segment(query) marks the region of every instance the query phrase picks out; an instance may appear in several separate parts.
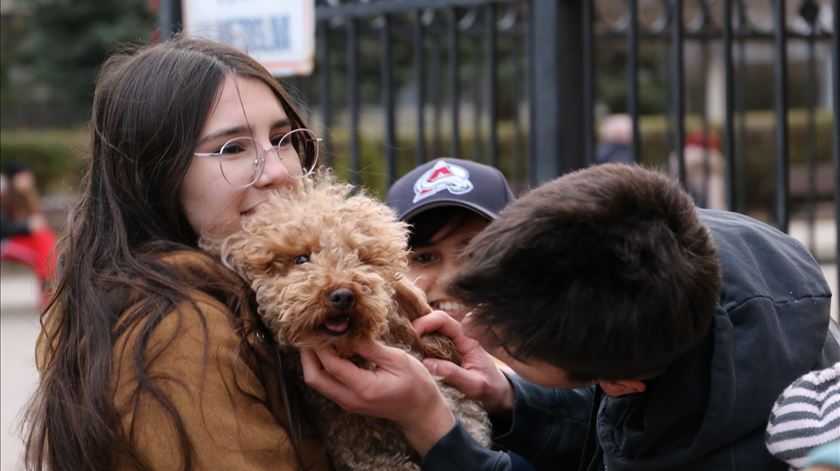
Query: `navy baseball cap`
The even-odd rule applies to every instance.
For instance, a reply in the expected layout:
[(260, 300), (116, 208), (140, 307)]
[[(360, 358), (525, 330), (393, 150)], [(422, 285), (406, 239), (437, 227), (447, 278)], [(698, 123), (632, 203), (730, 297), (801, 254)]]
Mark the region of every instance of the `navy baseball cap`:
[(503, 174), (494, 167), (471, 161), (451, 158), (439, 158), (419, 166), (396, 181), (389, 190), (386, 197), (387, 204), (396, 210), (400, 221), (408, 221), (422, 212), (430, 209), (447, 206), (459, 206), (470, 210), (490, 220), (494, 220), (502, 209), (515, 198)]

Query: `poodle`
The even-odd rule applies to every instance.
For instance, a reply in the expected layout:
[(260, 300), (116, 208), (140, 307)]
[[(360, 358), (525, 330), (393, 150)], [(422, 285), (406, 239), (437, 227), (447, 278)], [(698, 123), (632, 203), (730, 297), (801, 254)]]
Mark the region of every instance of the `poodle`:
[[(431, 311), (423, 293), (406, 279), (408, 254), (406, 225), (398, 221), (389, 207), (346, 184), (336, 182), (329, 173), (321, 172), (296, 188), (274, 192), (254, 214), (244, 219), (240, 230), (215, 245), (224, 263), (249, 282), (255, 291), (260, 315), (273, 334), (284, 358), (298, 379), (324, 445), (338, 470), (418, 470), (420, 457), (408, 445), (399, 427), (391, 421), (345, 412), (336, 404), (305, 385), (300, 365), (298, 348), (331, 345), (342, 355), (351, 357), (350, 343), (357, 338), (376, 338), (388, 345), (399, 347), (419, 358), (432, 356), (460, 362), (460, 357), (449, 339), (441, 335), (417, 336), (410, 323), (415, 318)], [(438, 385), (455, 414), (480, 443), (489, 446), (490, 428), (486, 413), (478, 402), (468, 400), (456, 389), (439, 381)], [(205, 248), (215, 244), (203, 242)]]

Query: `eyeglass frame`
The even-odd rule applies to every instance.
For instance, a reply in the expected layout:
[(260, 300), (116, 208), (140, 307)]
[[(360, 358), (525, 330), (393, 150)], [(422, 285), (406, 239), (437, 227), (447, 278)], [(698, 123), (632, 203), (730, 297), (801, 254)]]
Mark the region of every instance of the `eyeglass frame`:
[[(279, 159), (281, 164), (288, 170), (281, 157), (280, 143), (290, 135), (296, 132), (305, 131), (310, 133), (314, 138), (316, 145), (316, 154), (311, 165), (311, 168), (299, 177), (292, 177), (302, 179), (307, 177), (313, 173), (318, 163), (319, 143), (323, 142), (323, 138), (317, 136), (314, 131), (308, 128), (297, 128), (284, 133), (280, 138), (280, 142), (276, 145), (272, 145), (267, 148), (262, 147), (253, 136), (236, 136), (226, 141), (221, 147), (219, 152), (193, 152), (193, 157), (215, 157), (219, 158), (219, 168), (225, 181), (230, 185), (236, 188), (247, 188), (252, 186), (257, 182), (264, 172), (266, 161), (265, 154), (271, 150), (275, 150)], [(231, 182), (226, 176), (222, 167), (222, 150), (230, 143), (242, 138), (247, 138), (253, 140), (257, 152), (258, 166), (257, 164), (258, 171), (255, 171), (253, 180), (247, 184), (243, 185), (237, 185)], [(301, 156), (298, 154), (299, 161)]]

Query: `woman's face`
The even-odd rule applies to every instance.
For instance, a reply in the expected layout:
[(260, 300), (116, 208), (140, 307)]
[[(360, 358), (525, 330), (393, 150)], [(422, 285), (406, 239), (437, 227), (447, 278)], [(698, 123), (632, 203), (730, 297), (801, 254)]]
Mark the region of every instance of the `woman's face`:
[[(266, 201), (269, 190), (297, 184), (290, 176), (289, 171), (300, 173), (300, 168), (287, 170), (276, 155), (270, 152), (265, 155), (266, 161), (261, 175), (253, 185), (245, 188), (235, 187), (226, 181), (221, 171), (218, 157), (193, 157), (180, 189), (180, 202), (190, 224), (197, 236), (224, 237), (239, 229), (241, 217), (252, 213), (256, 207)], [(291, 130), (291, 124), (276, 95), (267, 85), (258, 79), (228, 74), (223, 81), (218, 102), (205, 122), (195, 149), (199, 153), (217, 153), (226, 142), (236, 137), (253, 137), (264, 150), (278, 142), (283, 135)]]
[(489, 222), (485, 219), (472, 212), (463, 219), (455, 218), (455, 220), (443, 226), (438, 232), (433, 235), (429, 244), (419, 247), (414, 247), (409, 263), (409, 276), (419, 288), (424, 291), (432, 308), (445, 311), (454, 318), (460, 321), (466, 313), (465, 307), (448, 296), (445, 290), (448, 280), (461, 265), (461, 256), (465, 247), (474, 236), (486, 227)]

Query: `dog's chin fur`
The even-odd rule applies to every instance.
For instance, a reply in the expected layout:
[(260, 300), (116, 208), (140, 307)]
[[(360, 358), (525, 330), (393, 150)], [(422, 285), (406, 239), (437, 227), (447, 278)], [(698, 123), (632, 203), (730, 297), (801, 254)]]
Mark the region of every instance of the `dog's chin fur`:
[[(275, 192), (253, 215), (243, 219), (241, 230), (221, 241), (201, 240), (202, 247), (219, 253), (224, 263), (249, 281), (256, 294), (260, 315), (275, 337), (303, 388), (321, 434), (323, 442), (337, 469), (372, 470), (418, 470), (419, 458), (405, 441), (403, 434), (393, 422), (344, 412), (334, 403), (303, 384), (297, 348), (334, 345), (340, 354), (350, 356), (352, 342), (359, 338), (377, 339), (401, 348), (420, 358), (432, 356), (460, 362), (460, 357), (449, 339), (435, 335), (418, 338), (409, 321), (430, 311), (422, 292), (405, 279), (408, 258), (406, 225), (397, 221), (392, 209), (362, 193), (352, 195), (352, 186), (335, 182), (329, 173), (322, 172), (299, 187)], [(438, 383), (455, 414), (480, 443), (489, 446), (489, 421), (478, 403), (466, 400), (457, 389)], [(354, 300), (350, 307), (339, 309), (330, 300), (330, 295), (340, 289), (352, 293)]]

